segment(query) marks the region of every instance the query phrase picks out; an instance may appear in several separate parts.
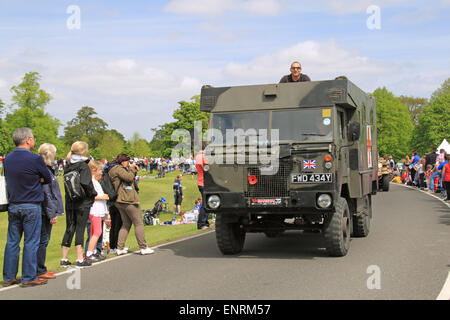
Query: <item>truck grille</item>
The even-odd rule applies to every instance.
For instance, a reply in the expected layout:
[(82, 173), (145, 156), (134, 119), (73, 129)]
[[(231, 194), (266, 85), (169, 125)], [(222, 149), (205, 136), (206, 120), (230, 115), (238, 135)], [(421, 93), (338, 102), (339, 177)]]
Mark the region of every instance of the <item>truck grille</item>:
[[(288, 187), (290, 174), (293, 166), (291, 161), (280, 161), (279, 166), (278, 172), (274, 175), (261, 175), (259, 167), (248, 167), (247, 172), (248, 174), (244, 182), (248, 188), (243, 188), (248, 190), (244, 193), (246, 197), (285, 197), (289, 196)], [(247, 178), (251, 175), (255, 175), (257, 179), (257, 183), (253, 185), (249, 185)]]

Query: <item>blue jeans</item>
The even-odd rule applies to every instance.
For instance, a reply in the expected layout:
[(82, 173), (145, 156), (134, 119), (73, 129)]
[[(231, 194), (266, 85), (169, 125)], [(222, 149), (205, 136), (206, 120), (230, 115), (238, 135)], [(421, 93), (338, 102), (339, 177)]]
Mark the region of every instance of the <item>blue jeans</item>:
[(12, 281), (17, 277), (20, 249), (20, 241), (24, 233), (24, 243), (22, 261), (22, 282), (27, 282), (35, 280), (37, 276), (37, 252), (40, 240), (41, 224), (41, 205), (32, 203), (14, 204), (10, 203), (8, 211), (8, 225), (7, 242), (5, 248), (3, 271), (3, 281)]
[(37, 252), (37, 275), (47, 274), (47, 269), (45, 265), (46, 255), (46, 251), (50, 238), (52, 229), (52, 225), (50, 222), (49, 218), (46, 216), (42, 216), (42, 223), (40, 237), (40, 241), (39, 246)]
[(435, 178), (439, 176), (439, 172), (436, 171), (435, 170), (430, 178), (430, 182), (429, 189), (430, 190), (434, 191)]

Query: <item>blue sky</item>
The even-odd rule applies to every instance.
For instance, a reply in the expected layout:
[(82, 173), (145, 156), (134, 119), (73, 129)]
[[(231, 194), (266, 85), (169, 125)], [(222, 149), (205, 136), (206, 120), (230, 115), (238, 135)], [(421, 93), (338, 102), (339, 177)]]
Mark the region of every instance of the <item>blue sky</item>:
[[(385, 86), (396, 95), (427, 97), (450, 76), (450, 0), (421, 1), (391, 0), (314, 0), (178, 0), (156, 1), (1, 1), (0, 8), (0, 99), (10, 103), (10, 87), (20, 82), (25, 72), (38, 71), (42, 76), (41, 86), (54, 97), (46, 110), (65, 124), (74, 117), (78, 109), (85, 105), (93, 106), (103, 120), (129, 138), (136, 132), (148, 140), (152, 135), (151, 128), (172, 120), (172, 114), (180, 100), (187, 100), (199, 93), (202, 84), (219, 86), (273, 83), (289, 72), (289, 64), (296, 59), (303, 63), (303, 72), (315, 80), (330, 79), (344, 74), (364, 90), (370, 92), (379, 87)], [(75, 4), (80, 10), (80, 29), (71, 30), (67, 29), (67, 20), (71, 17), (66, 8)], [(375, 4), (380, 10), (380, 29), (370, 30), (365, 23), (372, 15), (365, 10)]]

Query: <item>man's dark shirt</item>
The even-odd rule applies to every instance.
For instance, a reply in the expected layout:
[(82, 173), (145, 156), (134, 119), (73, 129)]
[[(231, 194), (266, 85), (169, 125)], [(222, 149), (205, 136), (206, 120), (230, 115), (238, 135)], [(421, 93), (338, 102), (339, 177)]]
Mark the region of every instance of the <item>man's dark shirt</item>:
[(438, 157), (437, 153), (431, 153), (426, 156), (426, 162), (424, 170), (426, 170), (427, 165), (431, 164), (432, 165), (434, 166), (436, 161), (437, 155)]
[(51, 175), (41, 156), (34, 154), (27, 149), (23, 148), (16, 148), (13, 152), (6, 157), (4, 161), (5, 174), (10, 203), (38, 203), (44, 201), (44, 194), (40, 179), (40, 178), (44, 178), (44, 183), (46, 184), (52, 181)]
[(292, 74), (290, 74), (282, 77), (279, 83), (297, 82), (302, 82), (311, 81), (311, 79), (305, 74), (300, 74), (300, 76), (299, 80), (295, 81), (292, 78)]

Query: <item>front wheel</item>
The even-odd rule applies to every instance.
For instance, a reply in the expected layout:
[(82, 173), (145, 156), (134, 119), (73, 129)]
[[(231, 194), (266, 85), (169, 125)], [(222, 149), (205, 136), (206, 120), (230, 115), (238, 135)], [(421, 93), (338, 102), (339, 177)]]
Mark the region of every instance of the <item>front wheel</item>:
[(382, 179), (382, 190), (386, 192), (390, 191), (389, 190), (389, 186), (390, 180), (389, 175), (384, 175)]
[(330, 256), (342, 257), (346, 255), (349, 249), (350, 243), (350, 238), (351, 230), (350, 221), (351, 221), (349, 208), (347, 202), (345, 198), (340, 197), (335, 205), (335, 211), (331, 215), (327, 224), (324, 230), (324, 234), (326, 243), (326, 249)]
[(366, 195), (364, 198), (365, 203), (365, 207), (368, 211), (363, 214), (358, 216), (354, 216), (353, 219), (353, 236), (358, 237), (367, 237), (370, 231), (370, 228), (372, 213), (371, 195)]
[(236, 254), (241, 252), (243, 248), (245, 240), (245, 231), (242, 225), (236, 222), (230, 223), (224, 221), (222, 214), (217, 214), (216, 219), (216, 223), (215, 228), (216, 232), (216, 238), (217, 244), (221, 252), (225, 255), (231, 255)]

